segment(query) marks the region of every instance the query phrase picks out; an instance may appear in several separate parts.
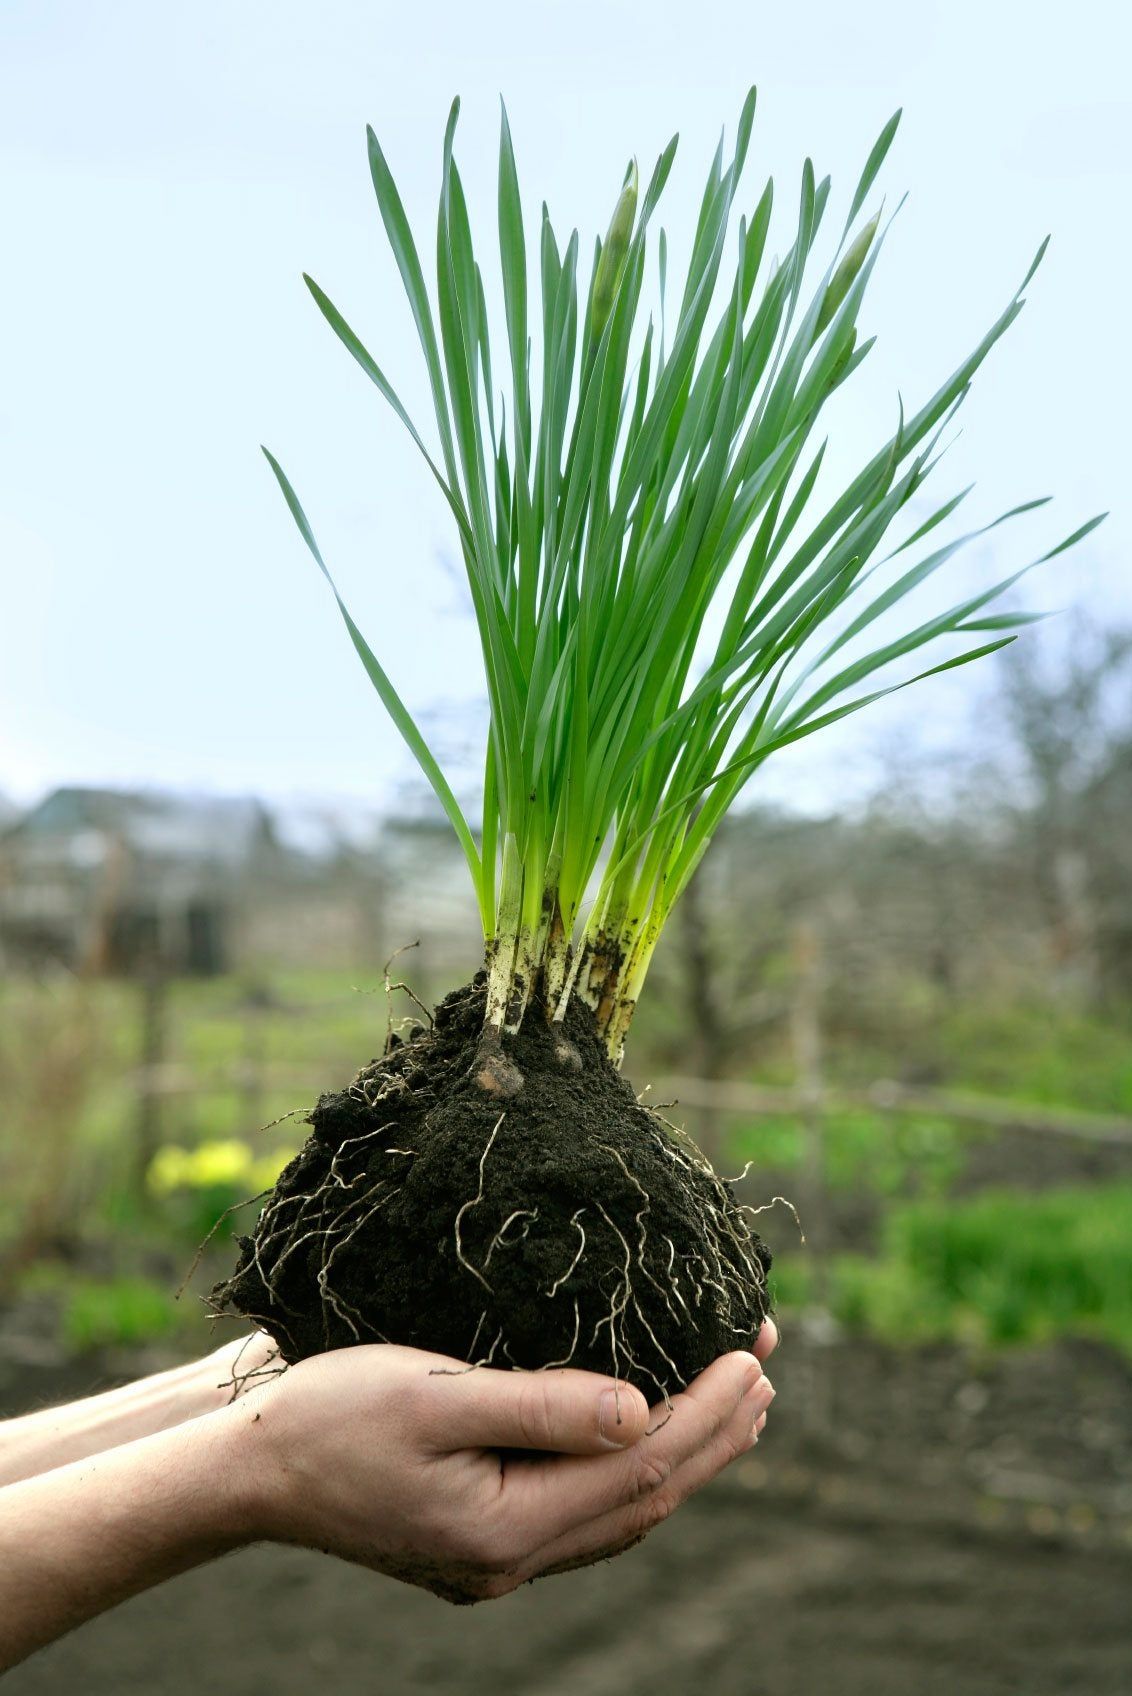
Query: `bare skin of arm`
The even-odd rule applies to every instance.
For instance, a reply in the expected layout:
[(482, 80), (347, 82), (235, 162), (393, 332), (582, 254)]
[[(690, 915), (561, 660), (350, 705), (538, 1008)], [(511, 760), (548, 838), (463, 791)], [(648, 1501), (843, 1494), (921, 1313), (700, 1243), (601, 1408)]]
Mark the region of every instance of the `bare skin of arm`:
[[(460, 1369), (460, 1363), (417, 1351), (382, 1345), (352, 1348), (305, 1361), (230, 1404), (0, 1489), (0, 1670), (88, 1619), (144, 1589), (249, 1543), (268, 1540), (318, 1548), (465, 1603), (503, 1595), (532, 1577), (586, 1563), (632, 1545), (755, 1441), (774, 1393), (755, 1354), (735, 1353), (718, 1360), (665, 1410), (649, 1410), (639, 1393), (600, 1376), (568, 1370), (535, 1374)], [(500, 1449), (539, 1450), (538, 1458), (507, 1463)], [(757, 1355), (767, 1356), (777, 1340), (769, 1325), (758, 1340)]]
[(167, 1430), (226, 1405), (238, 1393), (272, 1370), (277, 1350), (262, 1332), (243, 1336), (203, 1358), (101, 1394), (0, 1422), (0, 1486), (10, 1484), (137, 1439)]

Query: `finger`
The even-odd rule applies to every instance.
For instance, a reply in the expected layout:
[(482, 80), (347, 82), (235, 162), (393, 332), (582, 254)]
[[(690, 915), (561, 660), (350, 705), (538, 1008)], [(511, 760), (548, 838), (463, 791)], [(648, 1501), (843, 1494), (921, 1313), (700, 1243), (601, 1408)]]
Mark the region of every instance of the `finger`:
[(716, 1477), (731, 1461), (749, 1450), (765, 1422), (768, 1399), (773, 1397), (773, 1388), (765, 1378), (750, 1389), (730, 1419), (709, 1443), (686, 1459), (656, 1491), (636, 1502), (616, 1508), (583, 1525), (576, 1526), (535, 1552), (521, 1568), (518, 1580), (565, 1571), (617, 1554), (637, 1543), (699, 1489)]
[(462, 1448), (522, 1448), (575, 1456), (609, 1455), (635, 1444), (649, 1426), (649, 1409), (643, 1394), (611, 1377), (572, 1369), (538, 1372), (505, 1371), (483, 1368), (476, 1371), (433, 1376), (425, 1414), (429, 1435), (440, 1453)]
[(779, 1338), (778, 1330), (774, 1321), (768, 1318), (763, 1323), (754, 1346), (754, 1353), (761, 1362), (765, 1362), (778, 1346)]
[[(684, 1391), (674, 1398), (669, 1409), (652, 1409), (653, 1430), (622, 1453), (611, 1453), (511, 1468), (505, 1472), (499, 1507), (522, 1536), (526, 1550), (537, 1548), (577, 1526), (653, 1495), (693, 1456), (713, 1443), (731, 1425), (747, 1394), (763, 1377), (761, 1365), (750, 1353), (738, 1352), (719, 1358)], [(748, 1436), (754, 1412), (745, 1412)]]

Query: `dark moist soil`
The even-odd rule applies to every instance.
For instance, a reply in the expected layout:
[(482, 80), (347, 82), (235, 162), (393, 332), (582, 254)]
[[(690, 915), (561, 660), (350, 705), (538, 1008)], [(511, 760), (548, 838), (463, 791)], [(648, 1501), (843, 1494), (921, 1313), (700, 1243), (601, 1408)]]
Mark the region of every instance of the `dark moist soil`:
[(680, 1389), (724, 1351), (751, 1346), (767, 1310), (766, 1273), (771, 1258), (730, 1190), (685, 1135), (642, 1106), (606, 1056), (588, 1009), (571, 1006), (565, 1027), (582, 1065), (568, 1066), (542, 1013), (535, 1007), (506, 1051), (523, 1075), (523, 1087), (508, 1100), (485, 1091), (473, 1078), (485, 1003), (481, 980), (445, 998), (432, 1026), (363, 1069), (347, 1090), (320, 1097), (307, 1145), (281, 1176), (231, 1279), (213, 1293), (218, 1306), (253, 1318), (275, 1337), (287, 1361), (357, 1342), (386, 1341), (427, 1349), (461, 1360), (533, 1370), (565, 1365), (618, 1374), (653, 1399)]

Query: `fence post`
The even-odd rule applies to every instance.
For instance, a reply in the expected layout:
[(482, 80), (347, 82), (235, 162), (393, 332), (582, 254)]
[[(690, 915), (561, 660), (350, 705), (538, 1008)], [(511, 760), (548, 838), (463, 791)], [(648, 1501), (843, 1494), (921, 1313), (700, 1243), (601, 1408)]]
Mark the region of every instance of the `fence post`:
[(135, 1195), (145, 1198), (147, 1173), (161, 1141), (162, 1091), (161, 1068), (166, 1056), (167, 1038), (167, 973), (159, 956), (154, 952), (145, 962), (141, 976), (141, 1027), (137, 1114), (132, 1176)]
[(272, 1004), (271, 992), (261, 977), (255, 976), (247, 983), (242, 1001), (242, 1053), (239, 1068), (240, 1091), (243, 1117), (242, 1134), (252, 1136), (260, 1127), (265, 1115), (264, 1102), (265, 1080), (265, 1017)]
[[(708, 904), (705, 900), (703, 862), (689, 880), (680, 902), (679, 910), (683, 953), (683, 974), (688, 997), (688, 1020), (696, 1075), (712, 1084), (719, 1082), (725, 1073), (726, 1034), (719, 1004), (719, 989), (710, 941)], [(697, 1108), (697, 1140), (709, 1160), (718, 1163), (722, 1157), (722, 1111), (708, 1094)]]
[(802, 1187), (800, 1215), (808, 1252), (810, 1290), (804, 1316), (808, 1384), (803, 1416), (805, 1424), (814, 1435), (828, 1436), (834, 1427), (833, 1382), (825, 1349), (830, 1339), (831, 1317), (829, 1262), (829, 1219), (821, 1005), (823, 989), (823, 967), (820, 936), (814, 922), (806, 920), (797, 925), (793, 943), (794, 982), (790, 1013), (790, 1032), (803, 1141)]

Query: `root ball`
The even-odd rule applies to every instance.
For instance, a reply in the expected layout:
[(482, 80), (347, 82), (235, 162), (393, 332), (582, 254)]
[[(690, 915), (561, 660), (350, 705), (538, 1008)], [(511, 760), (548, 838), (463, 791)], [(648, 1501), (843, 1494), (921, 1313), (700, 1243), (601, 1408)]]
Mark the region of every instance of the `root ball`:
[[(566, 1364), (619, 1375), (654, 1400), (677, 1391), (723, 1351), (751, 1346), (767, 1310), (768, 1253), (722, 1181), (692, 1143), (643, 1106), (605, 1056), (588, 1009), (571, 1007), (563, 1032), (534, 1008), (500, 1060), (523, 1078), (518, 1094), (485, 1090), (478, 1081), (483, 990), (475, 984), (446, 998), (434, 1026), (363, 1069), (347, 1090), (320, 1098), (307, 1145), (281, 1176), (232, 1277), (213, 1293), (216, 1305), (254, 1319), (274, 1337), (287, 1361), (355, 1342), (388, 1341), (434, 1350), (466, 1361), (536, 1370)], [(563, 1039), (578, 1055), (578, 1066), (563, 1065)]]

